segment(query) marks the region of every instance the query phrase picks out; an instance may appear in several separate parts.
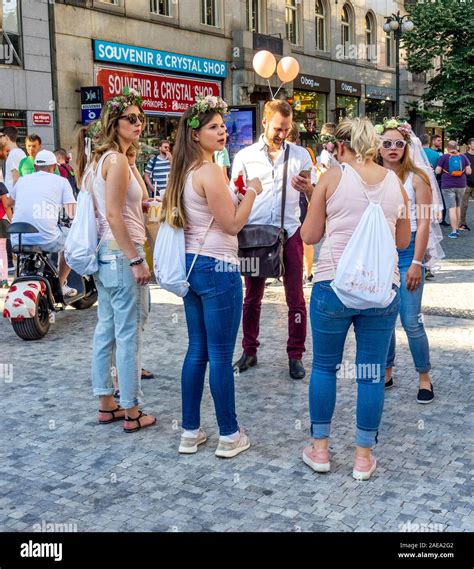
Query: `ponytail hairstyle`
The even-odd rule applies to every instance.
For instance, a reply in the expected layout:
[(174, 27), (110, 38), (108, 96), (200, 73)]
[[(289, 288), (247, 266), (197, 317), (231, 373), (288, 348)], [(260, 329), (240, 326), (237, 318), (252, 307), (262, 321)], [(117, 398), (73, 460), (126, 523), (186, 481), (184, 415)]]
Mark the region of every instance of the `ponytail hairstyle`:
[(173, 151), (173, 158), (167, 188), (163, 200), (160, 216), (160, 221), (166, 221), (172, 228), (184, 228), (187, 222), (184, 207), (183, 198), (185, 182), (190, 171), (197, 169), (203, 164), (203, 154), (200, 144), (193, 137), (193, 132), (198, 131), (213, 120), (216, 114), (222, 115), (227, 112), (227, 104), (219, 97), (208, 96), (204, 98), (198, 97), (195, 104), (187, 109), (180, 119)]
[(341, 121), (337, 126), (334, 134), (338, 142), (344, 143), (348, 149), (355, 153), (356, 157), (359, 162), (363, 162), (376, 159), (379, 145), (379, 141), (374, 126), (368, 118), (364, 117), (362, 118), (355, 118), (351, 119), (347, 118)]

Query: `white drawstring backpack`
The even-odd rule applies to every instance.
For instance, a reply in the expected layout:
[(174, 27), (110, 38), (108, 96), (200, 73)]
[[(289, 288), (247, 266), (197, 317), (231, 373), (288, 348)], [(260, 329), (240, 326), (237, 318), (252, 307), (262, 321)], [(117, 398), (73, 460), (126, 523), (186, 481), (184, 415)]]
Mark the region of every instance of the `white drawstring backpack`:
[(154, 271), (157, 282), (162, 288), (180, 297), (185, 297), (189, 289), (189, 284), (188, 280), (196, 262), (214, 218), (212, 217), (208, 225), (203, 237), (198, 251), (195, 255), (191, 266), (187, 274), (186, 271), (185, 237), (183, 228), (173, 228), (165, 221), (161, 222), (157, 238), (155, 244), (153, 257)]
[(361, 310), (372, 308), (384, 308), (390, 305), (396, 294), (392, 287), (393, 275), (397, 262), (398, 256), (395, 243), (381, 205), (388, 184), (386, 183), (379, 201), (372, 203), (364, 187), (364, 193), (369, 203), (356, 228), (345, 248), (340, 259), (336, 271), (330, 237), (328, 221), (326, 224), (326, 230), (334, 276), (331, 286), (339, 299), (346, 307)]

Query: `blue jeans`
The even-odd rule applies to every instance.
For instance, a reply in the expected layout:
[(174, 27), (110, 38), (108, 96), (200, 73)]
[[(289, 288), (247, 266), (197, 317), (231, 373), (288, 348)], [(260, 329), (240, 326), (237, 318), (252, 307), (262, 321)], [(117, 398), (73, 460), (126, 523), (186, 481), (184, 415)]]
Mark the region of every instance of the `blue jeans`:
[[(182, 387), (182, 427), (187, 430), (193, 430), (200, 427), (200, 406), (203, 392), (205, 375), (208, 361), (210, 365), (209, 381), (221, 437), (232, 434), (239, 430), (236, 416), (234, 378), (232, 360), (242, 312), (242, 284), (238, 266), (223, 262), (207, 256), (199, 256), (189, 278), (190, 287), (184, 301), (189, 341), (188, 350), (183, 364), (181, 381)], [(187, 253), (186, 261), (188, 271), (195, 255)]]
[[(355, 373), (357, 384), (356, 433), (356, 446), (370, 448), (375, 444), (382, 415), (384, 399), (384, 371), (390, 340), (399, 310), (400, 296), (396, 287), (396, 295), (389, 307), (358, 310), (345, 307), (330, 286), (330, 280), (314, 283), (310, 304), (310, 311), (313, 342), (313, 360), (309, 391), (309, 400), (311, 424), (311, 435), (317, 439), (329, 438), (332, 418), (336, 400), (336, 378), (345, 379)], [(346, 336), (352, 323), (354, 327), (356, 340), (356, 365), (342, 361)]]
[[(398, 251), (399, 256), (400, 286), (400, 295), (401, 299), (400, 314), (400, 319), (407, 336), (411, 353), (414, 361), (416, 371), (419, 373), (427, 373), (431, 370), (428, 338), (423, 323), (422, 309), (421, 309), (425, 275), (425, 268), (422, 266), (422, 278), (420, 286), (414, 291), (408, 291), (406, 284), (406, 275), (414, 256), (416, 232), (413, 232), (410, 244), (407, 249)], [(396, 347), (396, 335), (394, 329), (391, 340), (386, 366), (388, 368), (392, 368), (394, 364)]]
[[(120, 391), (120, 404), (123, 408), (128, 409), (138, 405), (141, 393), (141, 364), (142, 332), (147, 319), (150, 305), (149, 287), (136, 284), (128, 259), (121, 250), (116, 248), (115, 242), (105, 241), (99, 252), (99, 271), (94, 275), (98, 291), (98, 320), (93, 340), (92, 384), (94, 396), (114, 395), (112, 373), (117, 372)], [(139, 255), (145, 257), (144, 249), (141, 245), (135, 244)]]

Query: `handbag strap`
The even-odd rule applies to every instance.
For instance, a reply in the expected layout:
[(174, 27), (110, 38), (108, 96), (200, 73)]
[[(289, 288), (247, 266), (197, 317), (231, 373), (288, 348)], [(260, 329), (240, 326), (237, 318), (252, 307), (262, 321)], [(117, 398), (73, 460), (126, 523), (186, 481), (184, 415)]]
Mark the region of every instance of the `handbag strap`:
[(214, 217), (212, 217), (201, 240), (200, 246), (199, 246), (198, 250), (194, 256), (191, 266), (187, 274), (186, 280), (188, 281), (191, 273), (193, 269), (199, 255), (203, 247), (205, 239), (214, 220)]
[(286, 142), (286, 147), (284, 157), (283, 178), (282, 199), (281, 220), (280, 229), (283, 230), (284, 228), (284, 217), (286, 202), (287, 181), (288, 169), (289, 156), (290, 148), (290, 144)]
[[(94, 188), (93, 188), (95, 180), (97, 176), (99, 169), (103, 163), (106, 157), (113, 153), (113, 151), (110, 151), (103, 154), (103, 155), (99, 160), (95, 169), (93, 168), (92, 164), (90, 164), (92, 175), (92, 181), (88, 185), (87, 189), (91, 196), (95, 208), (98, 212), (98, 208), (94, 193)], [(105, 240), (106, 232), (104, 232), (97, 245), (95, 252), (97, 254)]]

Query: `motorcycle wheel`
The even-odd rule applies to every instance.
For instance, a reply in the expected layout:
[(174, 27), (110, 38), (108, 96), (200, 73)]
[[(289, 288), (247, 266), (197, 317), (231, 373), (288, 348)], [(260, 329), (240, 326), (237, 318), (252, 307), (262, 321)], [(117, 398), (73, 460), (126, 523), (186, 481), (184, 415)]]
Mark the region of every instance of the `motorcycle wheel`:
[(22, 339), (27, 341), (34, 340), (38, 340), (44, 337), (48, 332), (50, 328), (49, 311), (48, 304), (46, 296), (39, 294), (36, 300), (36, 305), (35, 316), (32, 318), (28, 318), (11, 323), (15, 333)]
[(71, 306), (78, 310), (84, 310), (89, 308), (93, 306), (97, 300), (98, 295), (96, 290), (88, 295), (73, 303), (71, 303)]

